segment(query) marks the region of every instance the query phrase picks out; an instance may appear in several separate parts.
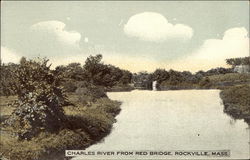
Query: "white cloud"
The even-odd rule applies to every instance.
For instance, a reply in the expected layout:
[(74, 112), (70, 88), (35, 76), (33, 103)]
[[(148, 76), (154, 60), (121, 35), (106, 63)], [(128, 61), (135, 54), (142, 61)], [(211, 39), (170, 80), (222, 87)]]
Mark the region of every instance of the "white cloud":
[(75, 31), (69, 31), (65, 30), (65, 26), (66, 26), (63, 22), (57, 21), (44, 21), (35, 24), (31, 26), (31, 30), (36, 32), (40, 32), (43, 34), (47, 34), (54, 35), (57, 40), (65, 44), (66, 44), (70, 45), (79, 47), (79, 43), (81, 38), (81, 34)]
[(185, 58), (173, 62), (168, 65), (168, 67), (174, 67), (183, 70), (188, 70), (197, 71), (202, 69), (203, 70), (207, 70), (212, 68), (221, 67), (227, 67), (225, 59), (232, 58), (249, 56), (249, 42), (248, 31), (244, 28), (233, 28), (226, 30), (222, 39), (211, 39), (205, 40), (203, 44), (195, 51), (189, 56)]
[(176, 24), (174, 25), (168, 22), (168, 20), (162, 15), (158, 13), (152, 12), (144, 12), (135, 15), (131, 17), (130, 18), (127, 23), (124, 27), (124, 31), (126, 35), (132, 37), (136, 37), (142, 40), (147, 41), (151, 41), (160, 42), (169, 39), (176, 38), (185, 40), (190, 39), (193, 35), (193, 29), (190, 27), (186, 25), (182, 24)]
[(1, 47), (1, 61), (4, 63), (8, 63), (10, 62), (15, 63), (19, 63), (19, 61), (21, 57), (14, 51), (6, 47), (2, 46)]
[[(152, 72), (157, 68), (172, 69), (182, 71), (186, 70), (194, 72), (201, 70), (205, 71), (213, 68), (222, 67), (230, 67), (226, 63), (225, 59), (229, 58), (240, 57), (244, 57), (249, 56), (249, 39), (247, 30), (244, 28), (233, 28), (226, 30), (222, 39), (211, 39), (205, 40), (203, 44), (194, 51), (188, 56), (183, 58), (169, 61), (168, 60), (159, 62), (159, 61), (147, 58), (140, 57), (136, 57), (136, 53), (134, 57), (122, 56), (122, 58), (118, 56), (110, 56), (104, 57), (104, 61), (134, 72), (145, 70)], [(118, 55), (113, 53), (112, 55)], [(127, 55), (124, 52), (123, 55)]]

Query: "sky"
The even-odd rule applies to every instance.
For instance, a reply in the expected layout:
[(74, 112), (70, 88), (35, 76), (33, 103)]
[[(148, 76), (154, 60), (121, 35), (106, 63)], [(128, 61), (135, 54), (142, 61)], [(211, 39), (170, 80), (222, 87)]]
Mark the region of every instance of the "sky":
[(89, 55), (102, 54), (104, 63), (111, 64), (133, 72), (146, 71), (151, 72), (158, 68), (172, 69), (181, 71), (188, 70), (194, 72), (201, 70), (207, 70), (218, 67), (228, 67), (225, 62), (225, 58), (244, 57), (249, 56), (249, 1), (151, 1), (57, 1), (32, 1), (1, 1), (1, 60), (5, 63), (11, 62), (18, 63), (21, 57), (24, 56), (28, 58), (45, 57), (49, 58), (53, 67), (60, 65), (65, 65), (75, 61), (83, 64)]

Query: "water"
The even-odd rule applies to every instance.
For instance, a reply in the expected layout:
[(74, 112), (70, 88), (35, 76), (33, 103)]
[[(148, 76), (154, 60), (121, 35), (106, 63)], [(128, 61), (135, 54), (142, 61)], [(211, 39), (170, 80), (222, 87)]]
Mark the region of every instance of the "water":
[[(174, 91), (140, 91), (136, 90), (131, 92), (118, 92), (108, 93), (109, 97), (114, 100), (122, 101), (122, 111), (117, 117), (117, 123), (115, 123), (111, 134), (105, 138), (103, 142), (93, 145), (86, 150), (91, 151), (131, 151), (150, 150), (154, 151), (177, 150), (230, 150), (231, 154), (230, 158), (245, 159), (249, 158), (249, 129), (247, 124), (242, 120), (233, 121), (230, 117), (223, 112), (223, 106), (219, 97), (219, 90), (196, 90)], [(158, 158), (169, 158), (173, 159), (186, 157), (180, 157), (162, 156)], [(211, 157), (201, 157), (204, 158), (213, 158)], [(193, 158), (201, 158), (199, 157), (190, 157)]]

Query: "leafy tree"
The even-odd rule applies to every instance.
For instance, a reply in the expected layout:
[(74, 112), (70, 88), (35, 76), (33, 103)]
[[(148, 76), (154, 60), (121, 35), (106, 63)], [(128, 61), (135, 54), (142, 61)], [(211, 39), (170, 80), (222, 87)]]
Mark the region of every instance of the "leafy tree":
[(56, 67), (54, 73), (61, 77), (62, 79), (66, 80), (73, 79), (71, 80), (82, 81), (84, 79), (83, 70), (83, 68), (82, 68), (80, 63), (71, 63), (66, 66), (61, 65)]
[(132, 77), (132, 73), (126, 70), (122, 70), (122, 76), (119, 81), (120, 84), (126, 84), (131, 83)]
[(133, 82), (135, 86), (136, 87), (140, 87), (148, 89), (151, 89), (152, 87), (152, 75), (145, 71), (144, 71), (134, 74), (132, 80), (133, 78)]
[(250, 65), (250, 57), (243, 57), (241, 58), (234, 58), (226, 59), (226, 62), (227, 64), (233, 66), (231, 67), (235, 67), (237, 65)]
[(63, 111), (62, 106), (63, 101), (67, 98), (63, 91), (59, 86), (60, 79), (50, 70), (50, 65), (47, 65), (49, 59), (27, 60), (23, 57), (20, 62), (20, 66), (16, 68), (14, 72), (18, 83), (12, 86), (13, 90), (18, 96), (18, 101), (14, 104), (16, 107), (9, 119), (7, 119), (6, 124), (11, 127), (13, 131), (17, 134), (20, 139), (29, 139), (33, 137), (39, 133), (43, 130), (50, 131), (54, 131), (60, 128), (61, 124), (65, 121), (65, 116)]
[(155, 80), (159, 83), (160, 83), (168, 79), (169, 79), (170, 76), (168, 72), (164, 69), (156, 69), (153, 73), (152, 75), (153, 79), (154, 80)]
[(91, 82), (93, 84), (95, 80), (96, 80), (101, 77), (97, 77), (100, 75), (100, 71), (104, 68), (101, 67), (103, 67), (103, 63), (101, 63), (102, 57), (103, 56), (99, 54), (95, 56), (92, 56), (92, 55), (87, 58), (83, 67), (84, 69), (85, 78)]
[(0, 95), (5, 96), (14, 95), (15, 93), (13, 91), (13, 85), (18, 85), (20, 84), (17, 84), (17, 80), (15, 76), (14, 75), (14, 71), (18, 66), (18, 65), (13, 63), (3, 64), (1, 62), (0, 67)]
[(124, 83), (122, 84), (128, 83), (131, 81), (132, 75), (130, 72), (122, 70), (119, 68), (112, 65), (108, 65), (104, 64), (101, 62), (102, 58), (102, 54), (101, 56), (100, 54), (95, 56), (90, 56), (87, 58), (83, 67), (84, 73), (84, 79), (91, 83), (92, 84), (99, 86), (111, 87), (120, 83)]
[(83, 81), (84, 79), (84, 72), (82, 67), (80, 63), (71, 63), (66, 66), (61, 65), (56, 67), (54, 73), (62, 79), (61, 84), (66, 92), (74, 92), (77, 88), (77, 82), (79, 81)]

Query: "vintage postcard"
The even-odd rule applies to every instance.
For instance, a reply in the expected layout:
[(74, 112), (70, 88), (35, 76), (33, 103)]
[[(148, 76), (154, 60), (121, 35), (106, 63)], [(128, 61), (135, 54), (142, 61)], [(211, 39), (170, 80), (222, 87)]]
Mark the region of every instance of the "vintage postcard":
[(250, 66), (249, 43), (249, 0), (237, 1), (1, 1), (1, 27), (0, 96), (0, 160), (7, 160), (145, 160), (186, 159), (193, 160), (238, 159), (242, 160), (250, 158)]

